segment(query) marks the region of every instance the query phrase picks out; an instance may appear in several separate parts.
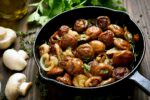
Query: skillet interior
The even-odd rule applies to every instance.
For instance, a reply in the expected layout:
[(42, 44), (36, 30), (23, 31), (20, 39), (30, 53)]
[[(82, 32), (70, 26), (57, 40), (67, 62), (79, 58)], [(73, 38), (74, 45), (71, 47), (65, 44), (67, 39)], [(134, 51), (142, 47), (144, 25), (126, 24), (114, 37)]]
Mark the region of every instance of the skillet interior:
[[(135, 23), (129, 18), (128, 14), (127, 14), (124, 12), (113, 10), (107, 8), (93, 7), (84, 7), (86, 8), (82, 8), (76, 9), (62, 13), (62, 14), (57, 16), (53, 18), (37, 33), (37, 37), (34, 44), (33, 51), (34, 57), (39, 69), (40, 76), (44, 79), (49, 81), (55, 84), (56, 82), (58, 86), (59, 85), (66, 87), (80, 89), (87, 89), (102, 88), (107, 87), (116, 83), (123, 80), (131, 75), (137, 68), (140, 64), (143, 58), (145, 50), (145, 45), (144, 38), (142, 33)], [(140, 36), (140, 43), (139, 41), (136, 45), (135, 43), (134, 51), (136, 55), (137, 55), (135, 59), (136, 59), (131, 70), (131, 71), (126, 77), (107, 85), (103, 86), (104, 87), (99, 87), (77, 88), (73, 86), (69, 86), (56, 81), (56, 80), (49, 78), (43, 73), (41, 68), (40, 67), (39, 61), (40, 55), (39, 57), (38, 49), (39, 45), (40, 45), (46, 42), (53, 33), (62, 25), (66, 25), (71, 26), (75, 21), (76, 20), (80, 18), (84, 18), (87, 19), (91, 18), (95, 18), (98, 16), (107, 16), (110, 18), (111, 22), (112, 23), (117, 24), (120, 26), (127, 26), (128, 30), (133, 34), (139, 34)]]

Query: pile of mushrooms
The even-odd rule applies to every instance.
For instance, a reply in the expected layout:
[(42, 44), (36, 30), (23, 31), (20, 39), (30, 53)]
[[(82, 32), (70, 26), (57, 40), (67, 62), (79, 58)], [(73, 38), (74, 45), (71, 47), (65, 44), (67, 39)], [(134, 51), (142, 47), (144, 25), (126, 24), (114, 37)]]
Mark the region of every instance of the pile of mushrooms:
[[(29, 57), (27, 53), (23, 50), (18, 50), (18, 51), (14, 49), (7, 49), (8, 48), (14, 43), (17, 37), (16, 32), (13, 30), (9, 28), (1, 27), (0, 28), (0, 49), (6, 49), (8, 50), (5, 50), (3, 54), (3, 58), (2, 59), (4, 64), (8, 69), (16, 71), (22, 71), (27, 65), (27, 61), (25, 60)], [(20, 73), (13, 73), (15, 74), (11, 75), (7, 82), (5, 89), (5, 95), (8, 100), (16, 100), (19, 95), (25, 96), (28, 90), (32, 85), (32, 82), (26, 82), (26, 76), (24, 74)]]

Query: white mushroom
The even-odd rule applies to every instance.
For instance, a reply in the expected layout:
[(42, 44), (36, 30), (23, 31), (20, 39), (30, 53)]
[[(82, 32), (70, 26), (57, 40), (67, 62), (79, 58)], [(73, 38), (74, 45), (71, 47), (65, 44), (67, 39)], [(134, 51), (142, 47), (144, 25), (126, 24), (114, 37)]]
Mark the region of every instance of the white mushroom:
[(26, 82), (26, 76), (24, 74), (20, 73), (16, 73), (14, 74), (9, 78), (5, 88), (5, 95), (8, 100), (16, 100), (19, 95), (25, 96), (28, 90), (32, 85), (32, 82)]
[(17, 36), (16, 37), (16, 32), (13, 30), (8, 28), (0, 27), (0, 49), (5, 49), (9, 47), (15, 40)]
[(26, 66), (27, 65), (27, 61), (25, 59), (29, 58), (28, 57), (27, 53), (25, 51), (21, 50), (17, 51), (13, 49), (9, 49), (5, 51), (3, 55), (3, 62), (6, 67), (12, 70), (19, 71), (23, 70)]

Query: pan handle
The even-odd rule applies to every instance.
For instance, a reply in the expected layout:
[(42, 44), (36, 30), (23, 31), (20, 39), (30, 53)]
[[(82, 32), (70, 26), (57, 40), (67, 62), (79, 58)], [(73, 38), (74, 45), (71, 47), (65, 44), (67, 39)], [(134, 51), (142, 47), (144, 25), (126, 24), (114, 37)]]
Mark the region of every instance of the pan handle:
[(133, 82), (137, 83), (140, 88), (148, 95), (150, 95), (150, 80), (149, 80), (142, 75), (137, 71), (128, 79), (135, 81)]

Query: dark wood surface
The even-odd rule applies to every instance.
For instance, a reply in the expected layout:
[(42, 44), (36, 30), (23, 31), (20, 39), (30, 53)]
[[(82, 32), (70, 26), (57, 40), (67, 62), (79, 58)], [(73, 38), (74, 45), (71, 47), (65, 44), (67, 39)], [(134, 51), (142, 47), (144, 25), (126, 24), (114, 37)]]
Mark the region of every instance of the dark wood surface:
[[(25, 97), (19, 97), (19, 100), (45, 100), (43, 99), (50, 100), (62, 100), (66, 99), (73, 100), (105, 100), (107, 99), (108, 100), (108, 97), (104, 96), (99, 96), (93, 97), (95, 96), (89, 96), (89, 94), (85, 97), (76, 96), (75, 93), (71, 98), (70, 95), (64, 95), (70, 93), (66, 93), (67, 91), (57, 88), (43, 81), (40, 82), (38, 76), (38, 72), (37, 67), (31, 55), (30, 59), (28, 59), (28, 64), (25, 70), (21, 72), (23, 73), (27, 76), (27, 80), (33, 82), (33, 86)], [(149, 66), (150, 58), (150, 52), (149, 54), (150, 46), (150, 20), (150, 0), (124, 0), (124, 5), (127, 9), (127, 13), (128, 13), (135, 23), (137, 23), (143, 32), (145, 37), (146, 43), (146, 53), (139, 70), (142, 75), (143, 75), (150, 80), (150, 64)], [(116, 97), (114, 97), (113, 100), (138, 100), (150, 100), (150, 96), (148, 96), (141, 90), (136, 85), (129, 82), (129, 86), (124, 90), (117, 90), (121, 92), (116, 94), (112, 94)], [(6, 83), (10, 75), (11, 75), (16, 72), (12, 71), (11, 71), (6, 68), (5, 67), (2, 62), (2, 55), (4, 51), (0, 50), (0, 83), (1, 81), (0, 100), (5, 99), (4, 95), (4, 91)], [(17, 31), (21, 31), (25, 32), (31, 28), (28, 25), (27, 27), (26, 17), (20, 21), (16, 22), (8, 22), (10, 23), (0, 20), (0, 25), (6, 26), (12, 28)], [(15, 49), (19, 49), (20, 45), (19, 44), (21, 40), (18, 38), (14, 46)], [(109, 97), (113, 95), (109, 94), (108, 94)], [(42, 84), (46, 84), (47, 85), (42, 85)], [(47, 90), (48, 87), (48, 92)], [(48, 94), (43, 94), (46, 93)]]

